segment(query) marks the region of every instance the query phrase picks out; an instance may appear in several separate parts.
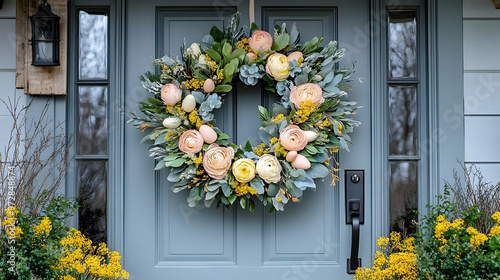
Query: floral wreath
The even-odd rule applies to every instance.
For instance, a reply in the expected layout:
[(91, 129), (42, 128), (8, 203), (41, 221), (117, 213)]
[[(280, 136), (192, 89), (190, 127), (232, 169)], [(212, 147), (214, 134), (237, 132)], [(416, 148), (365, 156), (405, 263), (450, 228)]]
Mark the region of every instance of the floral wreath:
[[(140, 77), (143, 87), (154, 95), (145, 102), (139, 102), (139, 107), (144, 116), (132, 115), (130, 122), (143, 131), (152, 128), (140, 143), (150, 143), (149, 155), (158, 161), (155, 171), (169, 166), (171, 170), (167, 178), (174, 193), (189, 189), (188, 205), (194, 208), (201, 199), (208, 208), (214, 201), (227, 207), (238, 202), (243, 209), (255, 210), (255, 197), (265, 205), (271, 205), (270, 210), (284, 210), (284, 205), (290, 201), (298, 202), (307, 188), (316, 189), (315, 179), (323, 179), (331, 173), (333, 186), (338, 180), (336, 162), (332, 155), (338, 152), (338, 147), (348, 149), (347, 142), (351, 141), (348, 135), (360, 122), (349, 118), (358, 108), (355, 102), (343, 99), (353, 86), (341, 82), (348, 81), (355, 68), (337, 69), (336, 64), (344, 56), (344, 49), (338, 49), (335, 40), (321, 48), (322, 39), (315, 38), (299, 45), (300, 35), (294, 22), (288, 34), (285, 24), (275, 27), (274, 36), (265, 31), (259, 30), (255, 23), (239, 28), (239, 14), (235, 13), (223, 32), (214, 26), (200, 43), (193, 43), (187, 50), (184, 43), (181, 49), (182, 59), (165, 56), (159, 59), (153, 59), (153, 65), (161, 67), (161, 74), (146, 73)], [(261, 78), (267, 83), (266, 90), (277, 93), (281, 98), (270, 111), (262, 106), (257, 107), (262, 123), (259, 134), (262, 143), (254, 147), (248, 142), (244, 148), (228, 142), (229, 136), (213, 125), (215, 121), (212, 111), (222, 105), (222, 97), (231, 91), (233, 79), (237, 75), (245, 85), (255, 86)]]

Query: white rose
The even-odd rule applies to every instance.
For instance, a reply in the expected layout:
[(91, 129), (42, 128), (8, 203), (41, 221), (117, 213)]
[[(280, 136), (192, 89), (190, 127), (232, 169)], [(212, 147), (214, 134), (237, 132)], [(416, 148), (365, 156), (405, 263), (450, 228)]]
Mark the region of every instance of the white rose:
[(256, 165), (256, 171), (261, 178), (267, 183), (277, 183), (280, 181), (282, 168), (278, 160), (275, 156), (267, 154), (263, 154), (259, 159)]

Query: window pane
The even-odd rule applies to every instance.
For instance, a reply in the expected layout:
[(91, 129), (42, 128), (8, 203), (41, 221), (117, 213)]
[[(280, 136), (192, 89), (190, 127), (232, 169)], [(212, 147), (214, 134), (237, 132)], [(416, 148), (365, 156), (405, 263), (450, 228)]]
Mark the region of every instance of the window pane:
[(390, 155), (417, 155), (417, 112), (418, 108), (417, 103), (416, 86), (389, 86), (389, 149)]
[(80, 11), (79, 16), (79, 79), (107, 79), (107, 72), (108, 26), (108, 16), (103, 14), (90, 14), (84, 11)]
[(99, 161), (78, 161), (78, 176), (79, 180), (78, 189), (79, 190), (78, 194), (80, 207), (79, 210), (79, 228), (81, 232), (96, 243), (106, 242), (107, 238), (107, 161), (103, 160)]
[(416, 77), (416, 48), (417, 40), (416, 17), (416, 11), (389, 11), (389, 28), (388, 32), (389, 34), (388, 38), (389, 42), (389, 76), (395, 78), (411, 78)]
[(415, 232), (414, 223), (418, 218), (416, 214), (412, 212), (418, 209), (418, 201), (417, 162), (390, 162), (390, 230), (400, 232), (413, 233)]
[(107, 86), (79, 86), (79, 122), (78, 126), (79, 130), (78, 139), (78, 154), (83, 155), (102, 155), (107, 153)]

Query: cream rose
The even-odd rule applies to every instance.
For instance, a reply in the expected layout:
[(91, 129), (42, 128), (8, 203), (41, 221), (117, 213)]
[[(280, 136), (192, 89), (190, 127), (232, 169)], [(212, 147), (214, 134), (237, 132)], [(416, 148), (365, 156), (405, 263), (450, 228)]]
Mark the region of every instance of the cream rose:
[(211, 144), (206, 151), (203, 160), (203, 166), (206, 172), (210, 177), (214, 179), (219, 180), (223, 179), (226, 175), (231, 165), (232, 160), (234, 157), (234, 151), (232, 147), (221, 147), (216, 144)]
[(200, 152), (202, 149), (204, 142), (202, 135), (199, 131), (195, 130), (185, 130), (181, 135), (179, 139), (179, 142), (178, 146), (181, 151), (185, 153), (192, 153), (192, 154)]
[(233, 163), (232, 170), (232, 172), (237, 181), (241, 183), (246, 183), (250, 181), (254, 178), (256, 174), (255, 165), (254, 161), (251, 159), (245, 158), (247, 159), (240, 159)]
[(288, 61), (291, 62), (291, 61), (296, 60), (297, 61), (297, 65), (300, 65), (299, 60), (301, 58), (303, 58), (303, 53), (299, 51), (296, 51), (292, 53), (287, 56)]
[(273, 39), (271, 35), (268, 32), (260, 30), (256, 30), (258, 31), (254, 31), (252, 35), (249, 39), (249, 45), (253, 52), (257, 53), (261, 53), (270, 50), (272, 46)]
[(282, 146), (289, 151), (299, 151), (304, 149), (308, 142), (306, 133), (302, 130), (296, 125), (289, 125), (283, 129), (280, 133), (280, 141)]
[(295, 106), (295, 108), (300, 109), (301, 103), (306, 103), (309, 99), (312, 103), (312, 105), (317, 105), (323, 103), (325, 100), (322, 95), (323, 93), (321, 88), (317, 84), (307, 83), (299, 86), (292, 87), (290, 95), (290, 100)]
[(176, 86), (173, 84), (167, 84), (162, 87), (161, 92), (161, 98), (167, 106), (168, 105), (172, 106), (174, 105), (182, 99), (182, 93), (180, 89)]
[(267, 154), (263, 154), (259, 159), (256, 165), (256, 171), (263, 180), (267, 183), (277, 183), (280, 181), (282, 168), (277, 158), (274, 156)]
[(270, 56), (269, 56), (267, 61), (266, 68), (266, 72), (272, 76), (276, 81), (282, 81), (286, 80), (289, 76), (289, 62), (286, 56), (282, 54), (278, 53), (276, 53)]

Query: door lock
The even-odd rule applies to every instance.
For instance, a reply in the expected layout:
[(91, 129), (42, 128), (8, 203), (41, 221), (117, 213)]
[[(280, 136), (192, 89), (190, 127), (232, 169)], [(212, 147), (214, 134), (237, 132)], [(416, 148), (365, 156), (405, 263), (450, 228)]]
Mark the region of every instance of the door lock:
[(357, 174), (355, 174), (351, 176), (351, 182), (354, 183), (358, 183), (360, 180), (360, 176)]
[(350, 180), (345, 180), (345, 188), (346, 222), (348, 224), (352, 224), (352, 232), (351, 253), (350, 257), (347, 261), (347, 274), (354, 274), (357, 268), (361, 266), (361, 260), (358, 256), (359, 250), (360, 225), (364, 223), (364, 170), (345, 170), (345, 178), (350, 178)]

